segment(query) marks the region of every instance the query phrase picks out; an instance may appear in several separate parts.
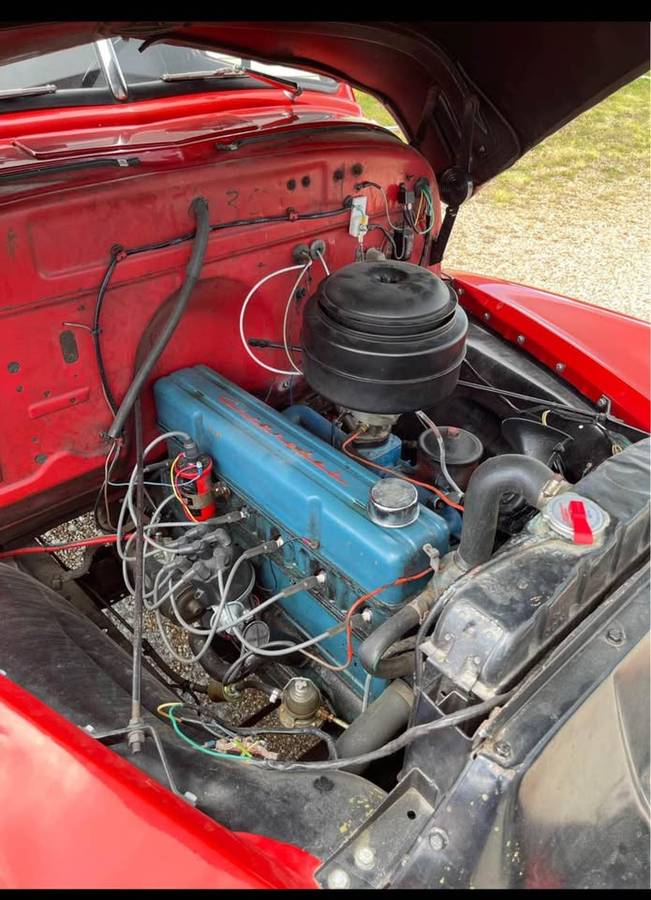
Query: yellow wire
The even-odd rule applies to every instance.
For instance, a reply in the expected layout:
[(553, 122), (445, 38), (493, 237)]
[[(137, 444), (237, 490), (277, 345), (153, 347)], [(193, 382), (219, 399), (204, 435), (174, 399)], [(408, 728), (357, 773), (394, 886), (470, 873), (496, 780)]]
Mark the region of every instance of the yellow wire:
[(421, 190), (419, 201), (419, 203), (415, 219), (416, 226), (417, 225), (422, 211), (422, 207), (423, 203), (424, 194)]
[(169, 719), (170, 717), (168, 713), (164, 711), (164, 709), (175, 706), (182, 706), (183, 703), (176, 701), (174, 702), (169, 702), (161, 704), (157, 707), (157, 712)]
[(192, 521), (196, 523), (200, 521), (191, 513), (176, 487), (174, 475), (177, 464), (183, 453), (179, 453), (175, 458), (170, 468), (170, 474), (171, 484), (174, 495), (186, 512)]
[(236, 739), (232, 739), (234, 744), (240, 751), (242, 755), (249, 758), (253, 758), (253, 754), (245, 747), (243, 743)]
[[(171, 720), (171, 718), (165, 710), (171, 707), (177, 707), (185, 705), (182, 702), (176, 701), (160, 704), (157, 708), (158, 713)], [(233, 738), (233, 743), (240, 751), (242, 755), (249, 758), (253, 758), (253, 755), (242, 742), (235, 738)], [(184, 721), (182, 717), (176, 716), (176, 720), (182, 722)]]

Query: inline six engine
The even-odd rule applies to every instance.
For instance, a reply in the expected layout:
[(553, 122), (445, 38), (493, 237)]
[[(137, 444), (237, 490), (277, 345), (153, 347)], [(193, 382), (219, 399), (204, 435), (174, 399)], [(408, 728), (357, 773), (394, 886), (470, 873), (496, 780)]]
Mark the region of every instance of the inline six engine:
[[(402, 466), (402, 442), (391, 432), (399, 414), (441, 401), (454, 390), (464, 355), (468, 322), (451, 286), (432, 273), (409, 263), (379, 262), (350, 264), (325, 280), (309, 302), (304, 319), (305, 377), (310, 386), (336, 409), (335, 416), (347, 433), (309, 404), (295, 404), (279, 412), (206, 367), (177, 371), (155, 385), (157, 417), (163, 431), (186, 431), (210, 458), (223, 488), (224, 510), (246, 509), (246, 515), (232, 527), (239, 548), (248, 550), (265, 542), (282, 542), (258, 567), (258, 585), (271, 594), (305, 578), (321, 578), (311, 591), (303, 590), (281, 599), (271, 615), (281, 619), (265, 635), (270, 639), (289, 629), (309, 640), (321, 635), (318, 649), (327, 666), (343, 668), (336, 679), (317, 669), (317, 680), (337, 696), (337, 706), (351, 716), (358, 713), (368, 675), (355, 654), (345, 667), (349, 637), (342, 624), (355, 600), (385, 586), (367, 617), (352, 624), (354, 646), (389, 616), (414, 592), (413, 576), (428, 575), (430, 555), (444, 556), (449, 549), (451, 528), (459, 524), (423, 504), (415, 484), (398, 477)], [(380, 695), (387, 679), (372, 678), (366, 688), (366, 699)], [(361, 456), (355, 459), (340, 449), (357, 441)], [(363, 463), (382, 469), (377, 475)]]

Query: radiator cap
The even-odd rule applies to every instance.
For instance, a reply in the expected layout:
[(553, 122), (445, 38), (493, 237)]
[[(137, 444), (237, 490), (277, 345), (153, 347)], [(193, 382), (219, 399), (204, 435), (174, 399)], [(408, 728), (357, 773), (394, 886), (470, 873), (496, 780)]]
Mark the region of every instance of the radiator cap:
[[(602, 534), (610, 522), (610, 518), (607, 512), (593, 500), (573, 492), (564, 492), (552, 498), (545, 506), (542, 512), (543, 518), (548, 525), (557, 533), (566, 539), (578, 543), (591, 543)], [(583, 525), (583, 531), (578, 533), (576, 517), (572, 516), (573, 506), (577, 506), (581, 513), (580, 521)]]
[(369, 495), (368, 510), (370, 519), (377, 524), (387, 528), (399, 528), (412, 524), (418, 518), (420, 509), (417, 490), (414, 485), (400, 478), (390, 477), (380, 479), (371, 487)]

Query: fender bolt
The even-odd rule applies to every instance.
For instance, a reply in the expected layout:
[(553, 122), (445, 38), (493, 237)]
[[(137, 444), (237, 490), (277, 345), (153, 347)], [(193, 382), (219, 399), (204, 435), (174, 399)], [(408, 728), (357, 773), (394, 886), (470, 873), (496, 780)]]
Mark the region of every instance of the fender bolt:
[(328, 889), (347, 889), (350, 885), (350, 879), (347, 873), (342, 868), (336, 868), (328, 875), (327, 882)]
[(435, 829), (430, 833), (429, 840), (432, 850), (437, 851), (444, 850), (448, 843), (448, 835), (443, 829)]
[(360, 868), (366, 870), (372, 869), (375, 865), (375, 855), (373, 849), (367, 846), (361, 846), (355, 852), (354, 857), (356, 865)]
[(509, 743), (503, 740), (496, 742), (494, 749), (496, 754), (499, 758), (504, 760), (508, 759), (511, 755), (511, 747)]
[(618, 627), (611, 627), (607, 632), (606, 638), (608, 642), (616, 646), (621, 645), (624, 640), (624, 633), (622, 629)]

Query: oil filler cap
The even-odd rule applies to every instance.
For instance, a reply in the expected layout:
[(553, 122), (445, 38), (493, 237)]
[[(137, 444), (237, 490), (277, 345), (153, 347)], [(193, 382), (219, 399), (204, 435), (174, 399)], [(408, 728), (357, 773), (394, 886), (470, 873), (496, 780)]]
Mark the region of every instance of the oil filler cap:
[(379, 480), (371, 487), (367, 509), (371, 520), (382, 527), (391, 528), (399, 528), (412, 524), (418, 517), (420, 509), (417, 490), (414, 485), (400, 478), (388, 477)]
[(546, 505), (543, 511), (543, 516), (548, 525), (561, 536), (578, 544), (593, 544), (598, 536), (605, 530), (610, 520), (608, 513), (592, 500), (572, 492), (566, 492), (558, 495), (550, 500)]

